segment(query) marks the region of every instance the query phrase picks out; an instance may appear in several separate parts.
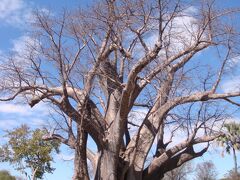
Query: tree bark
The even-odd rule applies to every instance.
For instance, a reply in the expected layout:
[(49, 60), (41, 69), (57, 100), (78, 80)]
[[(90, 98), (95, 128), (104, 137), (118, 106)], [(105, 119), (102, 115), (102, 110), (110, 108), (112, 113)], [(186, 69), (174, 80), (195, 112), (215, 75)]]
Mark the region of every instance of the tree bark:
[(113, 153), (109, 151), (105, 150), (103, 150), (100, 155), (99, 160), (97, 167), (96, 175), (95, 176), (95, 180), (117, 180), (117, 173), (116, 169), (117, 167), (115, 159)]
[(79, 124), (78, 126), (77, 133), (77, 139), (75, 149), (74, 167), (74, 175), (72, 179), (75, 180), (89, 180), (88, 168), (87, 163), (87, 157), (86, 152), (87, 134), (84, 130), (83, 132), (82, 126), (81, 128)]
[(234, 171), (237, 176), (238, 171), (237, 162), (237, 160), (236, 153), (234, 147), (232, 148), (233, 152), (234, 164)]
[(36, 180), (36, 176), (35, 178), (36, 175), (36, 171), (37, 173), (38, 168), (34, 169), (34, 167), (31, 175), (31, 180)]

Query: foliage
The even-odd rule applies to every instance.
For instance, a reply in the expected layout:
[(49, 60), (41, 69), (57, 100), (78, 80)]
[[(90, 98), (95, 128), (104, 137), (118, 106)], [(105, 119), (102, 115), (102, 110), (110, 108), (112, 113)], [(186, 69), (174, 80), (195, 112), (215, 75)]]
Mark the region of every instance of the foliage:
[[(219, 142), (221, 146), (225, 146), (225, 149), (227, 153), (230, 153), (230, 150), (232, 150), (232, 152), (234, 160), (234, 164), (235, 174), (236, 176), (238, 174), (238, 170), (236, 150), (240, 150), (240, 124), (233, 122), (232, 123), (228, 123), (224, 124), (224, 126), (226, 130), (226, 132), (224, 136), (218, 138), (218, 142)], [(223, 152), (224, 154), (224, 151)]]
[(212, 161), (208, 161), (201, 163), (197, 165), (196, 170), (196, 174), (195, 179), (198, 180), (216, 180), (217, 173), (216, 170), (215, 166)]
[(224, 126), (224, 127), (226, 130), (227, 131), (224, 136), (220, 137), (217, 139), (220, 145), (220, 146), (225, 147), (227, 153), (230, 153), (231, 148), (234, 148), (236, 150), (240, 150), (240, 124), (233, 122), (229, 123), (225, 123)]
[(6, 137), (10, 140), (0, 148), (0, 160), (3, 162), (8, 162), (14, 165), (16, 170), (23, 172), (29, 168), (32, 172), (32, 176), (36, 177), (41, 179), (45, 172), (51, 173), (55, 170), (51, 166), (51, 162), (53, 161), (52, 154), (50, 154), (54, 151), (58, 153), (59, 151), (59, 143), (56, 141), (46, 141), (42, 140), (42, 136), (47, 132), (44, 130), (37, 129), (32, 131), (27, 125), (22, 125), (21, 127), (13, 129), (12, 131), (7, 131)]
[(9, 173), (9, 172), (5, 170), (1, 170), (0, 173), (0, 180), (16, 180), (16, 178)]

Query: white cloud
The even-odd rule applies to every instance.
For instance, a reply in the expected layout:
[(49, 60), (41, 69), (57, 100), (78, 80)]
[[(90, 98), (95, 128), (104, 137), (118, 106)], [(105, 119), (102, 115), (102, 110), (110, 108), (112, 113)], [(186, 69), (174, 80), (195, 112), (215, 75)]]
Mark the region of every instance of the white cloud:
[[(31, 59), (34, 58), (36, 58), (39, 54), (38, 49), (39, 51), (39, 42), (35, 39), (27, 35), (23, 35), (11, 41), (12, 46), (11, 49), (12, 55), (11, 53), (11, 58), (8, 58), (7, 54), (5, 55), (4, 53), (2, 54), (3, 60), (0, 64), (3, 63), (3, 67), (0, 67), (0, 71), (2, 68), (2, 72), (6, 72), (5, 64), (11, 64), (7, 61), (14, 61), (14, 64), (20, 69), (18, 70), (25, 71), (23, 70), (28, 69), (31, 67), (32, 63)], [(0, 52), (0, 57), (1, 55), (1, 50)], [(7, 83), (7, 82), (8, 81), (4, 82)], [(19, 82), (14, 82), (17, 83)]]
[(238, 69), (240, 64), (240, 57), (238, 54), (237, 56), (230, 58), (227, 63), (227, 68), (225, 69), (230, 70), (231, 70), (235, 68)]
[(24, 0), (1, 0), (0, 7), (0, 19), (2, 24), (4, 24), (4, 23), (9, 25), (16, 26), (20, 27), (24, 25), (24, 23), (25, 23), (31, 19), (32, 11), (31, 7), (26, 3), (25, 4)]
[(222, 91), (226, 93), (231, 92), (238, 92), (240, 89), (240, 76), (236, 76), (235, 78), (224, 82), (221, 86), (221, 89), (224, 90)]
[(30, 37), (25, 35), (19, 37), (18, 38), (13, 40), (12, 43), (13, 45), (12, 50), (17, 53), (21, 54), (21, 52), (26, 50), (27, 46), (26, 48), (26, 43), (27, 43), (32, 41)]
[(22, 105), (10, 103), (2, 103), (1, 101), (0, 106), (0, 113), (16, 113), (22, 115), (26, 115), (30, 113), (29, 109), (30, 111), (30, 108), (26, 106), (28, 105)]
[(187, 8), (184, 10), (185, 15), (186, 14), (192, 14), (192, 15), (197, 13), (199, 11), (195, 8), (197, 7), (191, 6)]
[(17, 120), (9, 119), (0, 119), (0, 129), (3, 130), (7, 130), (17, 127), (19, 123), (18, 124)]
[(42, 119), (37, 118), (33, 118), (32, 120), (31, 118), (30, 124), (33, 126), (40, 127), (46, 125), (46, 121)]
[[(27, 117), (23, 118), (17, 115), (16, 116), (10, 119), (1, 119), (0, 117), (0, 133), (3, 129), (3, 131), (9, 130), (13, 130), (11, 129), (19, 127), (23, 124), (25, 124), (31, 127), (38, 128), (40, 128), (40, 126), (43, 126), (44, 120), (40, 119), (33, 119), (29, 117)], [(4, 117), (5, 118), (8, 116)]]
[[(171, 53), (175, 53), (181, 51), (185, 48), (190, 46), (194, 44), (196, 41), (199, 29), (199, 24), (197, 20), (194, 16), (197, 12), (198, 11), (195, 7), (191, 6), (183, 11), (183, 12), (179, 13), (179, 16), (174, 18), (170, 24), (165, 30), (165, 34), (164, 32), (163, 37), (164, 44), (168, 44), (169, 45), (168, 49)], [(146, 42), (148, 46), (152, 48), (154, 44), (153, 42), (156, 42), (158, 37), (158, 32), (154, 32), (149, 36), (147, 37)], [(203, 40), (205, 37), (203, 33), (202, 38)], [(165, 16), (169, 16), (171, 15), (167, 15)]]
[(27, 66), (32, 62), (28, 60), (30, 56), (37, 56), (38, 52), (37, 51), (39, 43), (33, 38), (27, 35), (23, 35), (14, 40), (12, 40), (12, 50), (14, 53), (14, 60), (16, 64), (20, 63), (22, 68), (24, 64), (26, 66)]
[(0, 18), (5, 18), (9, 16), (9, 15), (22, 8), (23, 6), (23, 1), (21, 0), (1, 0), (0, 7)]
[(238, 56), (231, 58), (231, 60), (230, 61), (234, 64), (236, 64), (240, 62), (240, 56)]
[(70, 161), (74, 160), (74, 154), (65, 154), (61, 153), (56, 155), (57, 157), (57, 159), (65, 161)]
[(130, 112), (129, 117), (128, 116), (129, 122), (132, 124), (128, 124), (129, 131), (131, 136), (135, 134), (137, 132), (138, 128), (137, 126), (140, 126), (146, 115), (148, 110), (145, 108), (138, 108)]
[(23, 35), (12, 41), (13, 47), (12, 46), (12, 51), (18, 54), (19, 55), (25, 55), (29, 53), (29, 49), (32, 49), (33, 47), (37, 49), (38, 45), (38, 42), (33, 38), (27, 35)]
[(5, 103), (1, 102), (0, 105), (0, 131), (14, 128), (18, 127), (22, 124), (26, 124), (30, 126), (31, 127), (37, 128), (42, 127), (48, 124), (49, 114), (50, 111), (48, 106), (46, 104), (42, 103), (38, 104), (35, 108), (30, 108), (30, 106), (21, 104)]
[[(178, 16), (172, 19), (172, 20), (165, 29), (163, 35), (163, 43), (166, 48), (167, 52), (168, 50), (168, 55), (177, 53), (190, 46), (196, 41), (199, 30), (200, 29), (198, 20), (195, 17), (198, 11), (195, 7), (191, 6), (186, 9), (182, 12), (178, 14)], [(158, 39), (158, 24), (159, 22), (154, 21), (150, 23), (148, 29), (152, 29), (146, 33), (145, 33), (143, 38), (146, 44), (150, 49), (153, 48)], [(133, 57), (138, 58), (139, 58), (144, 55), (144, 51), (142, 50), (142, 46), (138, 43), (133, 53)], [(126, 39), (132, 39), (134, 36), (131, 32), (127, 32), (125, 36), (128, 38)], [(165, 19), (168, 19), (172, 16), (169, 14), (165, 14)], [(160, 51), (160, 55), (161, 54), (165, 55), (165, 51)], [(202, 40), (206, 37), (204, 33), (201, 38), (202, 38)]]
[(225, 123), (240, 123), (240, 119), (238, 117), (234, 117), (232, 118), (227, 119), (226, 118)]
[(192, 7), (190, 12), (190, 10), (186, 10), (183, 14), (182, 16), (175, 18), (173, 22), (173, 26), (171, 30), (172, 37), (171, 41), (172, 44), (171, 49), (174, 51), (180, 51), (196, 42), (198, 31), (199, 29), (198, 24), (196, 19), (192, 16), (193, 9)]
[(37, 116), (45, 116), (50, 113), (48, 112), (50, 111), (49, 106), (43, 103), (39, 103), (36, 107), (31, 108), (29, 105), (25, 104), (20, 104), (8, 102), (1, 102), (0, 105), (0, 113), (3, 114), (5, 113), (10, 114), (17, 114), (21, 116), (30, 116), (34, 115), (36, 119)]

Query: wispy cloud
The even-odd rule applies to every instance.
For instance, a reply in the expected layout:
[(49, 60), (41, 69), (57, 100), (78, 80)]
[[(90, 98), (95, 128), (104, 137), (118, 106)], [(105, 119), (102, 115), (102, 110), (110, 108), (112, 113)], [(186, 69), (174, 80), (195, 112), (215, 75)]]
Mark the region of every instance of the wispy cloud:
[(230, 61), (232, 62), (232, 65), (235, 65), (239, 63), (240, 61), (240, 56), (237, 56), (232, 58), (231, 59)]
[(49, 108), (46, 104), (42, 103), (36, 106), (38, 107), (31, 108), (27, 105), (11, 103), (0, 103), (0, 130), (5, 130), (14, 128), (19, 126), (22, 124), (26, 124), (32, 127), (40, 127), (48, 124), (49, 116), (49, 112), (50, 112)]
[(30, 108), (25, 105), (22, 105), (10, 103), (1, 103), (0, 106), (0, 113), (16, 113), (22, 115), (26, 115), (30, 113)]
[(228, 60), (227, 64), (227, 68), (225, 68), (232, 71), (234, 69), (239, 69), (240, 63), (240, 56), (238, 55), (233, 57), (232, 57)]
[(28, 4), (22, 0), (1, 0), (0, 7), (0, 16), (1, 24), (2, 24), (21, 27), (25, 23), (29, 20), (31, 19), (32, 11), (32, 10), (29, 4)]
[(37, 113), (41, 115), (45, 115), (49, 113), (49, 107), (43, 103), (38, 104), (36, 107), (32, 108), (29, 105), (25, 104), (18, 104), (10, 102), (1, 102), (0, 105), (0, 113), (9, 113), (27, 116), (28, 115), (33, 115)]
[[(43, 118), (45, 117), (34, 118), (34, 116), (27, 116), (25, 117), (17, 114), (13, 117), (10, 118), (12, 119), (4, 119), (0, 118), (0, 132), (2, 131), (9, 130), (13, 130), (11, 129), (19, 127), (23, 124), (25, 124), (29, 126), (29, 127), (36, 128), (40, 128), (46, 126), (47, 122), (48, 121)], [(6, 116), (2, 118), (7, 118), (7, 116)]]
[(0, 122), (0, 129), (3, 130), (7, 130), (17, 127), (18, 124), (17, 120), (9, 119), (1, 119)]
[[(183, 12), (179, 13), (179, 16), (174, 18), (170, 24), (172, 24), (164, 31), (168, 33), (163, 34), (164, 40), (163, 38), (164, 43), (169, 44), (169, 46), (168, 50), (172, 51), (173, 52), (178, 52), (191, 45), (196, 41), (199, 29), (199, 25), (197, 20), (194, 16), (196, 15), (198, 11), (195, 7), (191, 6), (183, 11)], [(156, 42), (158, 38), (158, 32), (154, 32), (149, 36), (147, 37), (146, 42), (149, 47), (153, 46), (155, 44), (152, 42)], [(205, 37), (203, 33), (202, 39), (206, 38)], [(171, 15), (167, 15), (165, 16), (169, 16)], [(169, 34), (171, 34), (170, 38)]]
[(138, 128), (138, 126), (140, 126), (145, 117), (147, 113), (148, 112), (146, 108), (138, 108), (130, 112), (128, 119), (129, 119), (130, 124), (128, 124), (129, 128), (128, 126), (130, 134), (133, 135), (135, 134)]
[(222, 91), (226, 93), (239, 91), (240, 89), (240, 83), (239, 79), (240, 81), (240, 76), (236, 76), (235, 78), (224, 82), (221, 86), (221, 89), (224, 90)]
[(72, 161), (74, 158), (74, 154), (67, 154), (59, 153), (61, 154), (57, 154), (57, 159), (59, 160), (68, 161)]
[(31, 61), (29, 61), (29, 57), (35, 56), (38, 54), (37, 50), (39, 46), (39, 42), (37, 42), (37, 40), (27, 35), (22, 35), (16, 39), (12, 40), (12, 47), (11, 49), (14, 54), (14, 60), (17, 65), (19, 63), (23, 65), (23, 61), (25, 66), (29, 65), (30, 62), (31, 64)]
[(28, 46), (28, 44), (32, 45), (33, 43), (33, 38), (32, 40), (29, 36), (25, 35), (22, 35), (24, 36), (21, 36), (16, 39), (12, 40), (13, 48), (12, 46), (12, 51), (13, 51), (19, 54), (22, 54), (23, 51), (27, 51), (26, 50)]
[(32, 126), (41, 127), (45, 125), (46, 125), (46, 121), (44, 119), (34, 118), (32, 119), (31, 120), (31, 124)]

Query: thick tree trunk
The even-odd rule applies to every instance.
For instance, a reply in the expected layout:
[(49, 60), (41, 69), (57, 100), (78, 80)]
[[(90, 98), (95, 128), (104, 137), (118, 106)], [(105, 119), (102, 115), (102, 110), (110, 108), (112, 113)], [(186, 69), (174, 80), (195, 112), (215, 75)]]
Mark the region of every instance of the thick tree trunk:
[(116, 173), (118, 173), (116, 169), (117, 169), (117, 163), (114, 157), (113, 153), (110, 152), (106, 150), (103, 150), (101, 153), (97, 167), (96, 175), (95, 176), (95, 180), (117, 180), (118, 174)]
[(87, 137), (87, 133), (80, 128), (82, 127), (78, 127), (77, 136), (77, 140), (75, 150), (74, 167), (74, 175), (72, 179), (75, 180), (89, 180), (88, 168), (87, 164), (86, 147)]
[(125, 179), (126, 180), (142, 180), (142, 171), (137, 171), (133, 169), (135, 168), (131, 167), (130, 167), (127, 172)]

